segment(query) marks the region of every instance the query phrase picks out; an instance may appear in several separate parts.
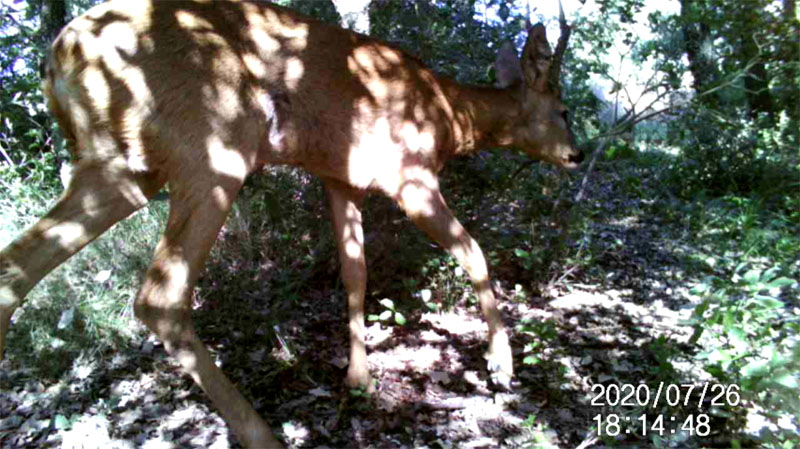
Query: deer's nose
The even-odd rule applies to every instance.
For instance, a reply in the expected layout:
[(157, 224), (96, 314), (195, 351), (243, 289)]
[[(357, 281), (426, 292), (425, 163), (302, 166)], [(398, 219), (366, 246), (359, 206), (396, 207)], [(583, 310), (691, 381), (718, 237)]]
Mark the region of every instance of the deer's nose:
[(569, 162), (577, 164), (579, 164), (584, 160), (585, 156), (584, 157), (584, 152), (578, 149), (577, 153), (570, 154), (568, 158)]

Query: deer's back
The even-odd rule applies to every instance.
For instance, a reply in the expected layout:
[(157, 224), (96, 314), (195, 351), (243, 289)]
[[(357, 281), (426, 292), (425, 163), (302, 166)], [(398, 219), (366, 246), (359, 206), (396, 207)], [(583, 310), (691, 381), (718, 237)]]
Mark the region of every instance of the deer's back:
[(80, 159), (123, 158), (133, 170), (149, 170), (193, 164), (212, 158), (215, 150), (238, 153), (247, 172), (264, 163), (286, 163), (304, 166), (313, 172), (364, 187), (373, 184), (382, 166), (388, 171), (381, 174), (389, 180), (405, 161), (436, 166), (436, 147), (447, 141), (449, 110), (436, 78), (413, 58), (375, 40), (312, 20), (266, 3), (210, 2), (132, 2), (123, 0), (104, 3), (70, 23), (54, 42), (44, 87), (52, 109)]

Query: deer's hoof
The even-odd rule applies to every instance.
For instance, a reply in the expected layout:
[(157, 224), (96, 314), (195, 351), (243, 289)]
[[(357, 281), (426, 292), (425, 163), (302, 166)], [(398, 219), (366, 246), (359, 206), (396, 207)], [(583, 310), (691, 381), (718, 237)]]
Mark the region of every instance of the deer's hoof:
[(350, 388), (357, 389), (361, 389), (370, 394), (375, 392), (375, 382), (370, 375), (368, 370), (366, 368), (362, 369), (355, 369), (352, 365), (345, 379), (345, 384)]
[(499, 371), (491, 372), (490, 376), (491, 382), (495, 385), (506, 391), (511, 391), (511, 382), (512, 376), (505, 372)]
[(487, 355), (487, 368), (490, 373), (491, 382), (505, 390), (511, 390), (511, 380), (513, 377), (513, 359), (510, 346), (507, 343), (503, 344), (499, 341), (495, 341), (492, 347), (491, 353)]

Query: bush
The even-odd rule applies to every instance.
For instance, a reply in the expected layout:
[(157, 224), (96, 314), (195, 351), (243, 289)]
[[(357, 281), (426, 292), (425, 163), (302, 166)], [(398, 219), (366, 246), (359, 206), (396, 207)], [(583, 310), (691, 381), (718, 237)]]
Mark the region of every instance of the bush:
[(791, 179), (796, 178), (798, 169), (796, 133), (791, 132), (789, 122), (785, 117), (775, 123), (764, 117), (757, 120), (750, 119), (743, 110), (733, 117), (726, 117), (712, 109), (698, 106), (689, 110), (670, 126), (669, 137), (682, 151), (671, 169), (672, 184), (676, 186), (681, 196), (689, 198), (701, 190), (712, 196), (721, 196), (725, 194), (747, 194), (755, 192), (773, 193), (777, 190), (791, 188)]
[[(692, 293), (701, 295), (703, 300), (695, 309), (692, 320), (694, 328), (693, 343), (701, 341), (704, 349), (696, 357), (713, 377), (725, 384), (732, 384), (741, 389), (742, 398), (747, 404), (749, 429), (753, 429), (756, 422), (760, 422), (759, 436), (766, 447), (781, 447), (782, 442), (797, 438), (797, 427), (793, 432), (787, 424), (800, 418), (800, 402), (797, 395), (800, 367), (800, 345), (797, 337), (800, 321), (796, 313), (797, 281), (779, 276), (780, 268), (774, 267), (767, 270), (747, 269), (747, 264), (739, 264), (730, 280), (712, 276), (693, 288)], [(723, 413), (741, 414), (743, 409), (732, 407)], [(765, 425), (766, 420), (774, 424)]]

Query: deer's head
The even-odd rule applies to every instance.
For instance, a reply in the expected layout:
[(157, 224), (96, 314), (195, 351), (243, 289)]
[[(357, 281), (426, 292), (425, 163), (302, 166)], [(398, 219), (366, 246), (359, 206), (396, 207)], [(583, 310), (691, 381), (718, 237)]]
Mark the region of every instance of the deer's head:
[(552, 67), (554, 63), (553, 53), (548, 43), (545, 28), (541, 23), (529, 28), (521, 59), (517, 57), (516, 50), (510, 42), (503, 44), (500, 49), (495, 66), (498, 87), (520, 86), (519, 112), (510, 132), (512, 142), (510, 146), (523, 151), (532, 157), (567, 168), (576, 168), (583, 159), (583, 153), (575, 147), (573, 135), (570, 129), (567, 109), (560, 99), (559, 78), (559, 67)]

